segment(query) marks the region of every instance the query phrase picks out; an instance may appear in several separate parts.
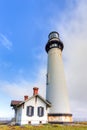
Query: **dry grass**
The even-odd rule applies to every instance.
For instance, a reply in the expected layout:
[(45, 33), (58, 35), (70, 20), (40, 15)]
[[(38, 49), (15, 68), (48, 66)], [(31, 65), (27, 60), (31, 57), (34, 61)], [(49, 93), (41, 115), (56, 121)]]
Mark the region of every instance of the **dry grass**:
[(23, 126), (18, 126), (4, 125), (0, 125), (0, 130), (87, 130), (87, 123), (85, 123), (85, 125), (81, 123), (82, 124), (69, 125), (71, 126), (65, 125), (48, 125), (50, 124), (46, 125), (32, 126), (27, 125)]

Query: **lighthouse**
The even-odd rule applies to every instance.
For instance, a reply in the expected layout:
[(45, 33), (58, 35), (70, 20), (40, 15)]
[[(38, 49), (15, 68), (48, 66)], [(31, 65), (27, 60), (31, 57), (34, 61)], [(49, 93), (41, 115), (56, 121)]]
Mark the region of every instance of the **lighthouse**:
[(51, 32), (48, 36), (48, 41), (45, 47), (45, 49), (48, 55), (47, 69), (46, 84), (46, 100), (50, 102), (52, 106), (51, 107), (48, 114), (48, 122), (51, 123), (68, 123), (72, 122), (72, 115), (70, 111), (68, 96), (67, 87), (65, 78), (64, 69), (62, 58), (62, 53), (64, 46), (63, 42), (61, 41), (59, 37), (59, 33), (55, 31)]

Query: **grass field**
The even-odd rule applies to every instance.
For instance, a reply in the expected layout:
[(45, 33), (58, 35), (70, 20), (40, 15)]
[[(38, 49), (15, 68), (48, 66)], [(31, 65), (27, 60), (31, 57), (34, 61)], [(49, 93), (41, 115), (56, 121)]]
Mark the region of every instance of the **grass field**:
[(0, 130), (87, 130), (87, 125), (83, 124), (80, 124), (76, 125), (78, 124), (74, 125), (67, 126), (63, 125), (51, 125), (47, 124), (49, 125), (45, 125), (33, 126), (26, 125), (24, 126), (18, 126), (4, 125), (0, 125)]

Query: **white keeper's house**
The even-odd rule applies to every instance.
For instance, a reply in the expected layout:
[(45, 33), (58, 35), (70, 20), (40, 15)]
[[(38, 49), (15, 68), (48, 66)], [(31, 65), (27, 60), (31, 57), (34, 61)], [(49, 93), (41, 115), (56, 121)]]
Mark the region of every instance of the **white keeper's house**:
[(33, 95), (32, 97), (24, 96), (24, 101), (13, 100), (11, 101), (11, 105), (15, 111), (15, 124), (23, 125), (26, 124), (43, 124), (48, 123), (48, 119), (47, 114), (48, 116), (47, 112), (48, 114), (49, 109), (51, 106), (52, 105), (41, 96), (38, 94), (38, 89), (39, 88), (35, 87), (33, 89)]

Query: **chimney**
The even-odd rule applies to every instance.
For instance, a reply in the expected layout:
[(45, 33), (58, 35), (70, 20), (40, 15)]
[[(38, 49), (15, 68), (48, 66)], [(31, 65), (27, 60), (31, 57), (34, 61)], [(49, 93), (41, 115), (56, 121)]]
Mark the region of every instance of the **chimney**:
[(28, 96), (26, 94), (24, 97), (24, 101), (28, 100)]
[(33, 90), (33, 95), (37, 95), (38, 93), (38, 89), (40, 88), (34, 87)]

